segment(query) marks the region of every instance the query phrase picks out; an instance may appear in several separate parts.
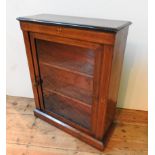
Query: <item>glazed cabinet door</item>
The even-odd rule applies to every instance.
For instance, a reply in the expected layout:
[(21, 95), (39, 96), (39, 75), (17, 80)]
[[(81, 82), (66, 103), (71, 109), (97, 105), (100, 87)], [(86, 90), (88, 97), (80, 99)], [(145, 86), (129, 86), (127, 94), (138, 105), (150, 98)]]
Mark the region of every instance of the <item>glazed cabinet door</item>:
[(101, 57), (102, 53), (102, 46), (97, 44), (93, 43), (55, 36), (36, 33), (30, 33), (31, 46), (36, 77), (36, 86), (38, 91), (40, 104), (40, 109), (44, 112), (62, 121), (67, 123), (72, 126), (91, 134), (95, 131), (95, 123), (98, 98), (98, 93)]

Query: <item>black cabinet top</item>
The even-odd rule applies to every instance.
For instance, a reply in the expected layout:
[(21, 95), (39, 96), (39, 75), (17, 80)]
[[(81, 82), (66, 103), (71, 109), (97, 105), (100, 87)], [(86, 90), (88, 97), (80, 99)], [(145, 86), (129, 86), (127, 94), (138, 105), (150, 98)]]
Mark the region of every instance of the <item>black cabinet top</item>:
[(57, 15), (47, 14), (40, 14), (36, 15), (23, 17), (18, 17), (17, 20), (26, 22), (30, 22), (43, 24), (50, 25), (60, 25), (68, 27), (74, 27), (84, 29), (89, 29), (101, 31), (116, 32), (125, 27), (131, 24), (132, 23), (128, 21), (110, 20), (105, 19), (87, 18), (82, 17), (66, 16)]

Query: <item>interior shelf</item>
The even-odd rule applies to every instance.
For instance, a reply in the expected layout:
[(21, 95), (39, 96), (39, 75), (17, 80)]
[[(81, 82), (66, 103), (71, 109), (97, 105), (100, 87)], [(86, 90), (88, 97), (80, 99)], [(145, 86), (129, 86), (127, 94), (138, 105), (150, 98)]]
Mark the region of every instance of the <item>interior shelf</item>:
[(85, 104), (81, 104), (79, 101), (73, 100), (63, 95), (61, 95), (56, 92), (50, 90), (44, 89), (43, 94), (44, 92), (44, 104), (46, 111), (51, 112), (63, 117), (64, 118), (65, 118), (76, 124), (80, 124), (79, 125), (89, 129), (90, 127), (90, 123), (91, 107)]
[(84, 102), (80, 101), (76, 99), (65, 95), (61, 93), (54, 90), (44, 89), (44, 93), (47, 94), (47, 92), (50, 93), (55, 94), (60, 97), (63, 98), (64, 98), (70, 101), (71, 102), (67, 103), (72, 105), (72, 102), (76, 103), (76, 105), (74, 105), (75, 107), (81, 109), (82, 108), (86, 110), (84, 111), (90, 112), (91, 110), (91, 105), (87, 104)]
[(46, 65), (45, 65), (42, 63), (40, 63), (40, 70), (42, 77), (43, 83), (42, 85), (43, 89), (46, 89), (55, 91), (65, 95), (69, 97), (91, 105), (92, 103), (93, 84), (93, 78), (88, 77), (75, 74), (71, 72), (66, 72), (65, 70), (61, 70), (57, 68)]
[(62, 66), (52, 63), (49, 64), (49, 63), (41, 61), (40, 64), (44, 65), (55, 68), (60, 70), (64, 70), (64, 71), (73, 73), (79, 75), (84, 76), (89, 78), (93, 78), (93, 75), (91, 75), (81, 72), (67, 68), (63, 66)]
[(94, 68), (94, 51), (91, 49), (80, 47), (78, 47), (70, 45), (70, 46), (63, 44), (51, 42), (40, 40), (36, 40), (37, 49), (39, 56), (40, 62), (43, 63), (47, 65), (51, 65), (51, 66), (66, 70), (79, 74), (87, 76), (93, 76)]

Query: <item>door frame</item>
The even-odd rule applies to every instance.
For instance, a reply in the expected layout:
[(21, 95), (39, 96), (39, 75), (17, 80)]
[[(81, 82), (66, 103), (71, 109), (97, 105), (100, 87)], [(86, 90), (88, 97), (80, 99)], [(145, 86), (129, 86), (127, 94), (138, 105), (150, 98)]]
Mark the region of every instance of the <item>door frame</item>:
[[(103, 57), (104, 45), (86, 41), (69, 38), (62, 37), (51, 35), (41, 33), (31, 32), (29, 34), (30, 43), (31, 47), (31, 51), (33, 60), (34, 71), (35, 75), (35, 79), (34, 79), (37, 83), (41, 82), (41, 78), (39, 66), (39, 61), (37, 53), (36, 45), (36, 41), (34, 40), (38, 39), (46, 41), (49, 41), (58, 43), (62, 43), (68, 45), (72, 45), (86, 48), (90, 48), (94, 50), (95, 53), (96, 51), (95, 58), (95, 62), (93, 80), (93, 99), (91, 111), (91, 120), (90, 125), (91, 123), (91, 128), (89, 129), (87, 129), (68, 120), (60, 116), (53, 113), (50, 113), (50, 115), (57, 119), (66, 123), (90, 135), (96, 135), (97, 123), (97, 112), (99, 100), (100, 79), (101, 67), (101, 62)], [(45, 112), (44, 101), (43, 95), (42, 86), (41, 84), (37, 84), (36, 87), (38, 93), (40, 109), (41, 111)]]

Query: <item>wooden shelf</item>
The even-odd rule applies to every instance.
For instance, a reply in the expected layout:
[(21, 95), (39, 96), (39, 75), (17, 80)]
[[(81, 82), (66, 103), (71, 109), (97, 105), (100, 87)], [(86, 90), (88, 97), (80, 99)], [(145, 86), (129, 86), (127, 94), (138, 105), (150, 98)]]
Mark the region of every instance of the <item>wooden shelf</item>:
[(61, 70), (68, 72), (69, 72), (82, 76), (88, 77), (89, 78), (93, 78), (93, 75), (91, 75), (81, 72), (67, 68), (63, 66), (58, 65), (53, 63), (49, 63), (51, 64), (41, 61), (43, 62), (40, 62), (40, 64), (44, 65), (55, 68)]
[(86, 104), (86, 103), (78, 101), (78, 100), (71, 98), (60, 93), (52, 90), (44, 89), (43, 93), (44, 95), (44, 103), (45, 109), (48, 109), (48, 111), (54, 113), (63, 117), (74, 123), (89, 129), (90, 128), (90, 124), (91, 106)]
[[(66, 98), (66, 99), (71, 101), (71, 102), (78, 103), (74, 105), (76, 108), (80, 109), (82, 109), (80, 108), (85, 109), (86, 112), (90, 112), (91, 110), (91, 105), (87, 104), (86, 103), (76, 99), (63, 94), (54, 90), (44, 89), (44, 92), (47, 92), (55, 94), (58, 96), (63, 97), (61, 98)], [(68, 103), (69, 105), (70, 103), (70, 102)]]
[(52, 90), (60, 93), (71, 98), (73, 98), (80, 101), (90, 105), (92, 104), (93, 84), (93, 78), (88, 76), (78, 75), (72, 72), (66, 72), (66, 70), (62, 70), (59, 68), (47, 65), (43, 64), (45, 63), (40, 63), (40, 70), (42, 77), (43, 83), (42, 85), (44, 89)]
[(93, 76), (94, 68), (94, 59), (95, 55), (93, 50), (91, 49), (74, 46), (71, 45), (69, 46), (63, 44), (51, 42), (40, 40), (36, 40), (37, 49), (39, 57), (39, 61), (42, 63), (45, 63), (49, 65), (54, 66), (58, 68), (65, 69), (72, 72), (83, 75), (88, 76)]

